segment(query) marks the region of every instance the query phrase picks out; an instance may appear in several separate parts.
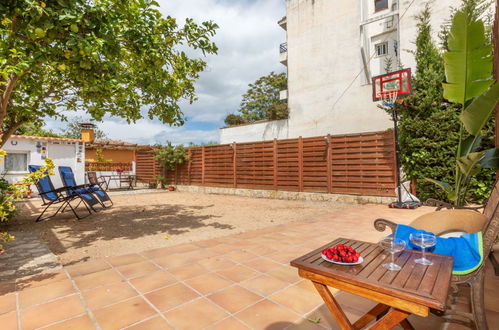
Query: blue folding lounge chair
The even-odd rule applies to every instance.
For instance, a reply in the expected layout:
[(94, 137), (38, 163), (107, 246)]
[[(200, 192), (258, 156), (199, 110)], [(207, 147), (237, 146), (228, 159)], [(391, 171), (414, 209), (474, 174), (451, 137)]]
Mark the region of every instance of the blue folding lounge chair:
[[(77, 214), (75, 209), (81, 204), (81, 200), (75, 208), (70, 203), (74, 200), (78, 199), (78, 196), (72, 195), (67, 194), (67, 189), (66, 187), (55, 189), (51, 181), (50, 176), (47, 175), (36, 183), (36, 187), (43, 202), (42, 206), (45, 206), (45, 208), (39, 216), (37, 217), (36, 222), (42, 221), (55, 216), (60, 212), (64, 212), (67, 206), (71, 210), (77, 219), (81, 219), (91, 214), (91, 212), (86, 203), (84, 204), (88, 212), (88, 214), (84, 216), (80, 216)], [(57, 209), (55, 213), (47, 217), (43, 217), (43, 216), (50, 206), (54, 205), (56, 204), (60, 204), (59, 208)], [(28, 168), (31, 173), (35, 172), (40, 170), (40, 166), (36, 165), (29, 165)]]
[[(102, 207), (106, 207), (114, 205), (112, 201), (106, 192), (97, 185), (77, 185), (75, 179), (74, 174), (71, 167), (65, 166), (58, 166), (61, 178), (64, 186), (67, 187), (69, 192), (79, 194), (91, 194), (97, 196), (98, 200)], [(107, 206), (103, 203), (108, 202), (111, 204)]]

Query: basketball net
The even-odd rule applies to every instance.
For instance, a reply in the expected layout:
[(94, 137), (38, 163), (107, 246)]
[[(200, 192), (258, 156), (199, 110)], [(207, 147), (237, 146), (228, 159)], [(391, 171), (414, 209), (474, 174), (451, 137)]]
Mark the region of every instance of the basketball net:
[(387, 107), (393, 108), (397, 99), (398, 95), (398, 90), (393, 90), (389, 91), (383, 92), (381, 96), (382, 104)]

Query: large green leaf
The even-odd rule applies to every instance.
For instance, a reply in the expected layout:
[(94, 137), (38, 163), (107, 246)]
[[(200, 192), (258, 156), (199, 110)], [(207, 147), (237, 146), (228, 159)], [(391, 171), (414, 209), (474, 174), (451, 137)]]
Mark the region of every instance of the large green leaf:
[(463, 111), (460, 116), (460, 119), (463, 123), (467, 131), (472, 135), (479, 135), (480, 132), (489, 120), (499, 100), (499, 83), (495, 82), (490, 89), (473, 100), (473, 102), (467, 107)]
[(465, 156), (461, 157), (457, 160), (457, 164), (459, 169), (464, 175), (464, 179), (471, 175), (476, 175), (481, 169), (480, 161), (482, 160), (485, 154), (483, 151), (481, 152), (477, 152), (471, 153)]
[(468, 11), (458, 11), (454, 16), (448, 40), (448, 47), (449, 51), (444, 54), (444, 60), (447, 82), (443, 84), (444, 92), (444, 97), (450, 101), (464, 105), (468, 101), (485, 92), (493, 82), (492, 78), (492, 48), (490, 44), (487, 40), (484, 31), (484, 25), (481, 20), (475, 21), (470, 20)]
[(460, 156), (461, 157), (466, 155), (477, 150), (480, 145), (482, 138), (481, 136), (469, 136), (469, 137), (462, 141)]
[(483, 151), (484, 155), (482, 159), (480, 161), (480, 165), (485, 168), (493, 169), (494, 170), (498, 170), (499, 168), (499, 149), (495, 148), (494, 148)]

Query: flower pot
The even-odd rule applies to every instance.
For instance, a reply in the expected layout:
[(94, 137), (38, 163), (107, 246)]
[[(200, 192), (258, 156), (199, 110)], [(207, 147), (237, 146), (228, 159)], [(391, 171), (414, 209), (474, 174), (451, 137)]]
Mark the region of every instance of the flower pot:
[(175, 189), (175, 187), (170, 185), (169, 187), (168, 185), (168, 190), (170, 191), (174, 191)]
[(0, 249), (0, 256), (4, 254), (5, 250), (4, 249)]

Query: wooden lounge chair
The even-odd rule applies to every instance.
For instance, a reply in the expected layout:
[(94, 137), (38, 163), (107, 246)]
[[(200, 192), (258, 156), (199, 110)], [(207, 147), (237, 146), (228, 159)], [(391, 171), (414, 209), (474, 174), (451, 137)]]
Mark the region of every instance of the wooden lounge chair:
[[(81, 219), (91, 214), (90, 209), (86, 201), (82, 197), (70, 194), (68, 192), (66, 187), (55, 189), (49, 175), (48, 175), (36, 182), (36, 187), (41, 198), (42, 198), (44, 209), (41, 214), (37, 217), (36, 222), (39, 222), (55, 216), (60, 212), (64, 212), (66, 208), (69, 208), (73, 213), (77, 219)], [(75, 210), (82, 202), (88, 212), (88, 214), (84, 216), (79, 216)], [(47, 210), (53, 205), (56, 205), (61, 204), (55, 212), (49, 216), (43, 217)], [(41, 170), (39, 165), (29, 165), (28, 168), (31, 173)], [(78, 200), (78, 204), (74, 208), (70, 203), (75, 200)]]
[[(87, 172), (87, 177), (90, 184), (91, 185), (98, 186), (103, 190), (107, 191), (108, 189), (108, 183), (100, 177), (97, 177), (97, 173), (94, 171), (89, 171), (91, 172)], [(103, 187), (105, 184), (105, 188)]]
[[(454, 291), (449, 294), (447, 305), (447, 310), (443, 313), (435, 313), (441, 316), (448, 322), (459, 323), (479, 329), (488, 329), (485, 312), (484, 301), (484, 285), (485, 261), (474, 271), (465, 275), (453, 275), (451, 279), (451, 287)], [(483, 238), (483, 255), (487, 257), (490, 253), (499, 230), (499, 180), (495, 185), (491, 194), (483, 210), (483, 215), (487, 218), (482, 230)], [(468, 285), (471, 289), (471, 313), (456, 311), (453, 307), (458, 291), (458, 285)], [(395, 233), (397, 224), (385, 219), (378, 219), (374, 221), (374, 227), (379, 231), (383, 231), (388, 227)], [(441, 233), (434, 233), (438, 235)]]

